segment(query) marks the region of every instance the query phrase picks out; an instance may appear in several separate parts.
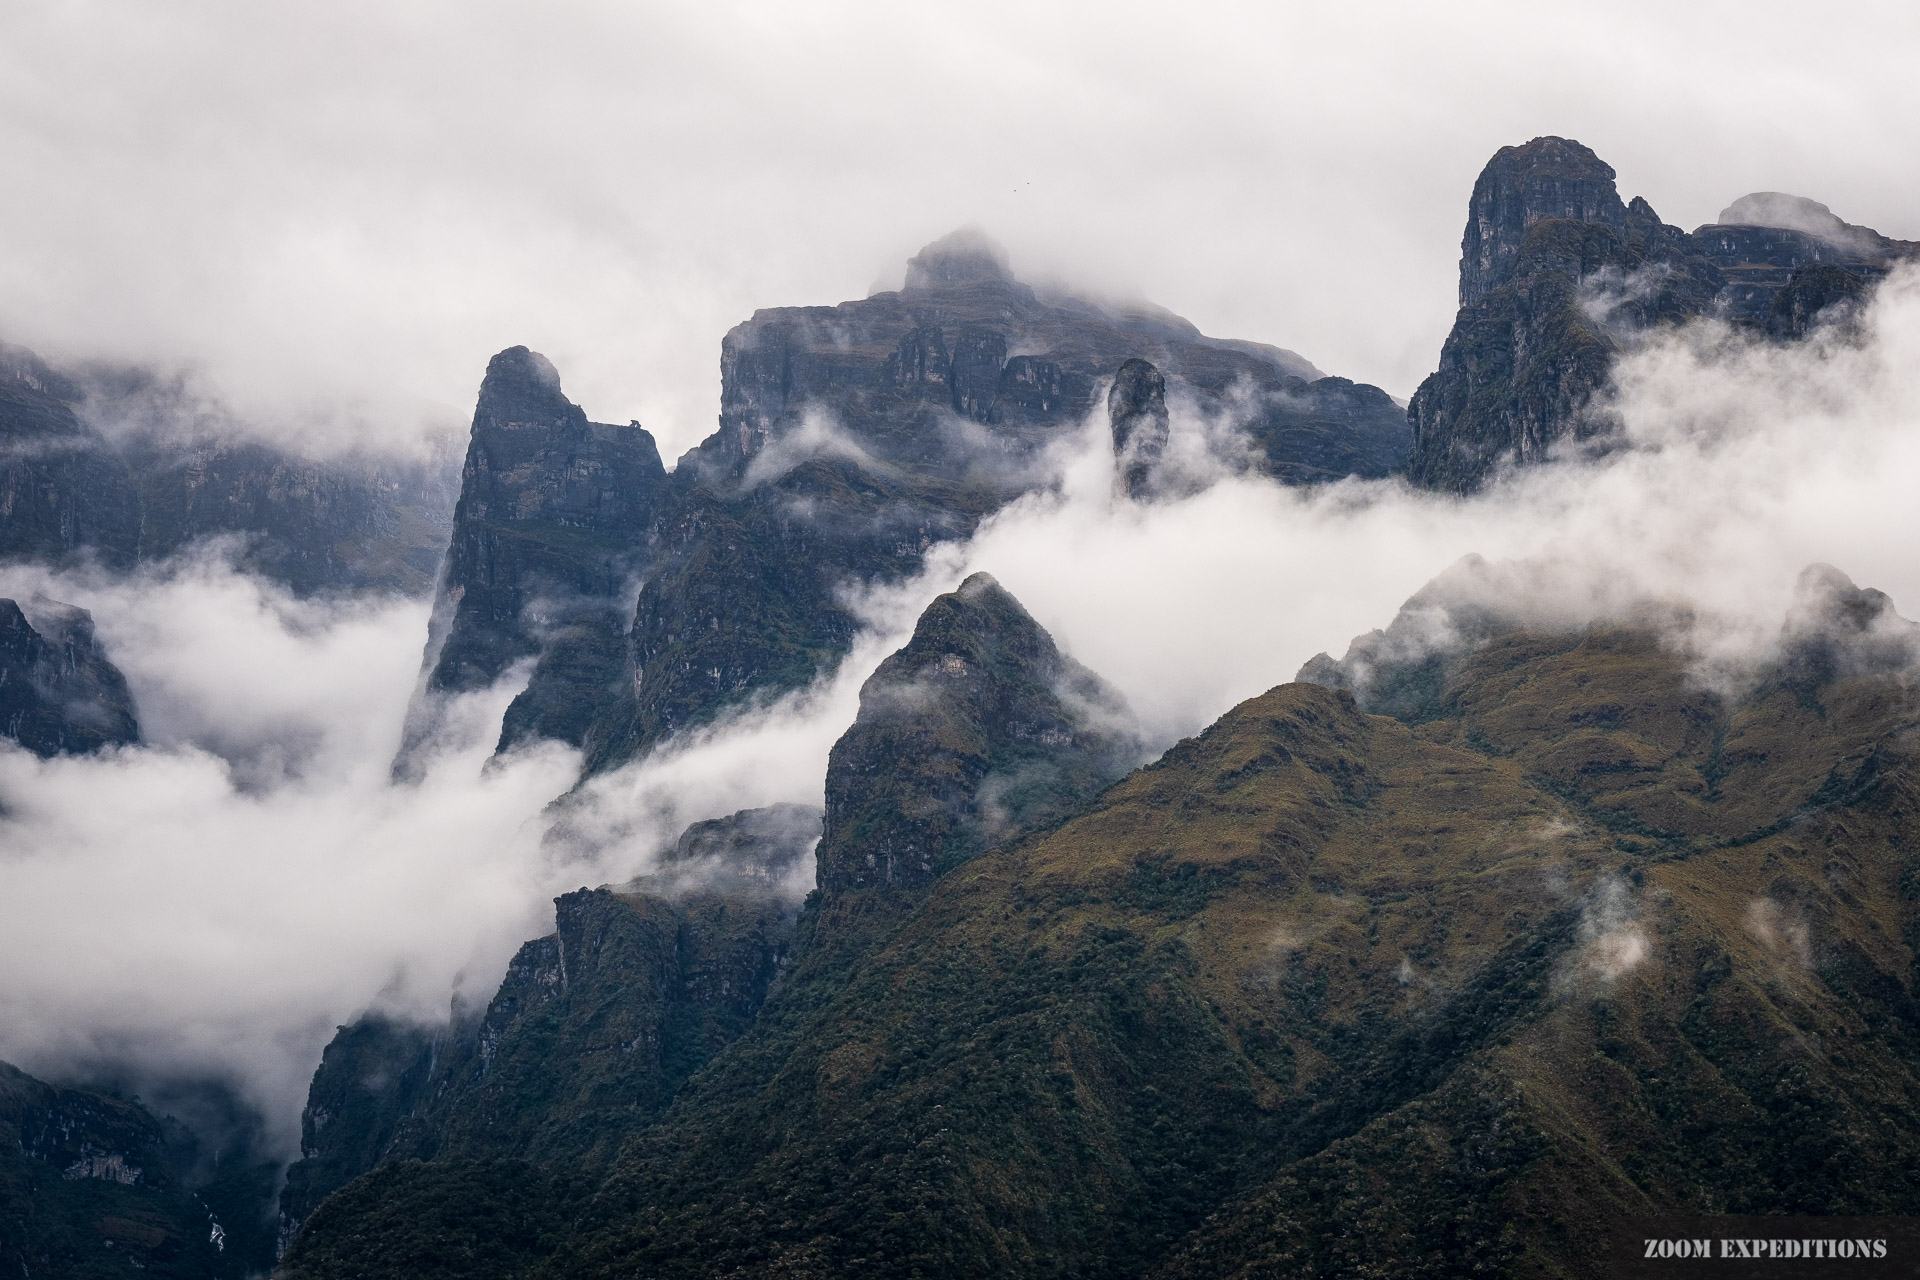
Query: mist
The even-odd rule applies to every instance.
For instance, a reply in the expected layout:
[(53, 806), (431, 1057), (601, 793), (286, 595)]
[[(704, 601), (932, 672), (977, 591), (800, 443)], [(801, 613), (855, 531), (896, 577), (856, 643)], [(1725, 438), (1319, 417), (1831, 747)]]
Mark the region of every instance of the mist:
[[(846, 584), (865, 629), (847, 660), (811, 688), (745, 708), (551, 804), (575, 783), (580, 758), (549, 744), (488, 761), (504, 710), (526, 671), (453, 705), (450, 731), (417, 786), (388, 778), (425, 637), (427, 605), (393, 598), (301, 600), (235, 570), (222, 548), (130, 576), (12, 567), (0, 572), (0, 594), (48, 595), (93, 609), (106, 652), (127, 671), (149, 741), (96, 757), (41, 760), (7, 747), (0, 756), (0, 1057), (55, 1078), (133, 1062), (149, 1077), (227, 1080), (263, 1112), (289, 1155), (307, 1080), (334, 1026), (371, 1007), (426, 1021), (490, 995), (517, 943), (550, 930), (552, 895), (643, 873), (688, 823), (769, 802), (820, 803), (828, 748), (854, 717), (861, 682), (908, 634), (926, 602), (978, 569), (993, 573), (1069, 651), (1129, 697), (1156, 749), (1202, 728), (1238, 701), (1289, 679), (1306, 658), (1387, 623), (1407, 596), (1468, 553), (1488, 558), (1484, 585), (1525, 615), (1561, 627), (1665, 604), (1704, 679), (1771, 653), (1803, 567), (1826, 560), (1910, 607), (1920, 596), (1912, 480), (1920, 471), (1920, 273), (1902, 269), (1882, 286), (1857, 329), (1783, 347), (1708, 322), (1641, 337), (1598, 410), (1618, 424), (1604, 447), (1572, 447), (1547, 464), (1507, 474), (1470, 499), (1433, 495), (1388, 480), (1296, 489), (1219, 470), (1201, 491), (1145, 505), (1116, 497), (1105, 417), (1097, 412), (1042, 460), (1058, 481), (989, 518), (970, 539), (933, 548), (921, 577), (889, 586)], [(1176, 399), (1170, 452), (1195, 477), (1232, 431)]]
[(1404, 398), (1426, 374), (1453, 314), (1462, 211), (1475, 175), (1496, 148), (1549, 132), (1582, 139), (1670, 222), (1693, 228), (1750, 190), (1796, 191), (1891, 235), (1920, 239), (1920, 171), (1885, 159), (1920, 152), (1920, 91), (1907, 66), (1920, 19), (1906, 6), (1750, 4), (1677, 7), (1632, 0), (1589, 11), (1513, 3), (1296, 5), (1004, 4), (909, 9), (876, 3), (655, 5), (348, 2), (289, 10), (221, 0), (158, 9), (124, 0), (28, 1), (0, 11), (0, 144), (13, 197), (0, 203), (0, 336), (62, 359), (105, 357), (188, 371), (233, 409), (232, 427), (313, 446), (323, 439), (390, 447), (468, 417), (487, 355), (520, 342), (549, 354), (594, 420), (646, 424), (669, 459), (708, 434), (717, 412), (719, 338), (760, 306), (832, 303), (894, 280), (915, 249), (959, 225), (978, 225), (1008, 245), (1019, 273), (1160, 302), (1213, 334), (1269, 342)]

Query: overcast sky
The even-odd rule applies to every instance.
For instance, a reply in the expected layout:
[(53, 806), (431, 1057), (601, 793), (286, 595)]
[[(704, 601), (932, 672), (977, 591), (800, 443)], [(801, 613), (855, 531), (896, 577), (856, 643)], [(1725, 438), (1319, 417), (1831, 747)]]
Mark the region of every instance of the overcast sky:
[(1514, 4), (558, 3), (13, 3), (0, 9), (0, 336), (57, 354), (127, 356), (197, 365), (211, 386), (278, 431), (338, 432), (342, 421), (396, 439), (465, 422), (488, 355), (515, 342), (546, 351), (592, 417), (651, 426), (670, 459), (712, 429), (720, 336), (755, 308), (861, 297), (922, 243), (962, 223), (981, 226), (1009, 246), (1017, 268), (1157, 300), (1215, 334), (1272, 342), (1404, 397), (1432, 367), (1451, 312), (1464, 202), (1477, 171), (1496, 147), (1553, 132), (1589, 143), (1669, 220), (1691, 228), (1751, 189), (1792, 190), (1893, 235), (1920, 239), (1920, 95), (1913, 72), (1920, 22), (1907, 4)]

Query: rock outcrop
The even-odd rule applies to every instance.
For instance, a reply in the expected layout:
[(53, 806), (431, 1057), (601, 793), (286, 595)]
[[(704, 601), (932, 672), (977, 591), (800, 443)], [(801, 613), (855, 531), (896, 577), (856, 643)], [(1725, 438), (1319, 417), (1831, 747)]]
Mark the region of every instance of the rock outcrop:
[(1147, 308), (1117, 308), (1066, 295), (1042, 295), (1013, 276), (1003, 252), (977, 234), (961, 233), (930, 245), (912, 260), (905, 288), (833, 307), (789, 307), (758, 312), (722, 342), (720, 429), (675, 466), (656, 526), (656, 555), (631, 617), (631, 685), (594, 723), (592, 769), (612, 768), (731, 705), (804, 686), (845, 655), (859, 626), (841, 591), (845, 582), (900, 582), (920, 570), (928, 546), (967, 535), (986, 514), (1050, 478), (1040, 460), (1045, 447), (1081, 426), (1107, 382), (1132, 358), (1152, 362), (1173, 395), (1237, 421), (1246, 446), (1232, 460), (1295, 483), (1389, 473), (1405, 459), (1405, 417), (1379, 389), (1324, 376), (1288, 351), (1206, 337), (1179, 317)]
[(1170, 417), (1166, 402), (1165, 379), (1151, 363), (1135, 358), (1124, 363), (1116, 375), (1108, 394), (1107, 411), (1115, 456), (1117, 492), (1140, 500), (1151, 496), (1155, 490), (1156, 473), (1163, 456), (1170, 433)]
[(820, 825), (819, 809), (785, 804), (693, 824), (652, 874), (618, 888), (582, 889), (555, 899), (555, 933), (523, 945), (486, 1009), (426, 1028), (371, 1013), (339, 1029), (313, 1079), (302, 1123), (301, 1159), (290, 1168), (281, 1202), (282, 1237), (290, 1241), (325, 1197), (392, 1160), (422, 1159), (451, 1164), (526, 1157), (572, 1166), (605, 1164), (627, 1135), (657, 1119), (689, 1076), (749, 1026), (785, 960)]
[(262, 1208), (260, 1181), (271, 1186), (278, 1162), (253, 1167), (234, 1179), (238, 1151), (202, 1152), (177, 1123), (158, 1117), (136, 1100), (45, 1082), (0, 1062), (0, 1270), (19, 1276), (104, 1276), (133, 1275), (230, 1280), (261, 1274), (272, 1262), (271, 1237), (249, 1219)]
[(418, 744), (432, 734), (441, 698), (489, 687), (523, 659), (537, 662), (532, 680), (506, 713), (501, 749), (538, 736), (585, 746), (594, 712), (631, 682), (624, 624), (636, 577), (647, 562), (648, 536), (666, 474), (651, 436), (636, 423), (625, 427), (591, 423), (581, 408), (566, 399), (552, 363), (523, 346), (493, 356), (481, 385), (447, 556), (435, 604), (422, 697), (416, 701), (398, 771), (410, 772)]
[(1438, 371), (1424, 381), (1408, 407), (1413, 440), (1407, 473), (1423, 487), (1471, 491), (1503, 466), (1539, 462), (1561, 443), (1605, 432), (1612, 426), (1597, 398), (1618, 354), (1651, 327), (1712, 315), (1784, 338), (1804, 337), (1825, 314), (1834, 320), (1896, 261), (1917, 247), (1844, 222), (1816, 202), (1770, 192), (1744, 197), (1722, 213), (1721, 222), (1686, 233), (1661, 221), (1644, 199), (1621, 202), (1611, 168), (1577, 141), (1546, 136), (1496, 153), (1474, 185), (1463, 243), (1458, 317), (1442, 349)]
[(1466, 307), (1522, 274), (1522, 250), (1533, 227), (1543, 220), (1567, 220), (1608, 229), (1623, 241), (1627, 233), (1627, 210), (1615, 188), (1615, 171), (1581, 143), (1555, 137), (1541, 137), (1521, 147), (1503, 147), (1480, 173), (1470, 197), (1468, 219), (1463, 239), (1459, 289), (1460, 305)]
[(1067, 817), (1139, 761), (1141, 745), (1125, 699), (1095, 674), (1063, 654), (1014, 597), (987, 574), (977, 573), (927, 607), (907, 645), (884, 661), (862, 688), (859, 716), (830, 752), (817, 882), (827, 899), (866, 887), (922, 891), (942, 875), (987, 848)]
[(45, 599), (29, 601), (30, 616), (16, 601), (0, 598), (0, 734), (43, 757), (89, 753), (108, 746), (134, 744), (140, 737), (134, 702), (123, 673), (108, 660), (96, 639), (89, 611)]

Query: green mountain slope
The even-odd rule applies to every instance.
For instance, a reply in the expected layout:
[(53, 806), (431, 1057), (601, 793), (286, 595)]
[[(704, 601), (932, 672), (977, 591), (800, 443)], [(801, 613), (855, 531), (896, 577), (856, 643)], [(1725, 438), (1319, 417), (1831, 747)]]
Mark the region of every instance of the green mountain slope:
[[(1920, 779), (1907, 627), (1877, 595), (1815, 570), (1774, 663), (1737, 695), (1706, 691), (1653, 628), (1599, 625), (1560, 634), (1498, 624), (1433, 667), (1405, 719), (1369, 714), (1349, 690), (1291, 683), (1252, 700), (1103, 793), (1077, 816), (964, 861), (884, 921), (812, 906), (759, 1022), (689, 1080), (658, 1123), (631, 1136), (593, 1194), (534, 1191), (565, 1171), (536, 1167), (491, 1195), (536, 1199), (545, 1224), (512, 1273), (559, 1276), (1072, 1276), (1606, 1275), (1605, 1236), (1623, 1213), (1912, 1213), (1920, 1203), (1920, 859), (1907, 846)], [(288, 1261), (289, 1275), (387, 1274), (418, 1245), (415, 1223), (460, 1172), (416, 1165), (386, 1169), (380, 1197), (323, 1209)]]

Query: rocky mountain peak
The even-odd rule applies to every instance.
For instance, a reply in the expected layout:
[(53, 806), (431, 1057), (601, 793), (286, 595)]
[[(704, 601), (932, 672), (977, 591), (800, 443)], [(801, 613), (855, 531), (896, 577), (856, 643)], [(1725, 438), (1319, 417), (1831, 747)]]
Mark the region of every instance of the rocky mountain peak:
[(977, 229), (963, 227), (927, 245), (908, 262), (905, 285), (907, 290), (924, 290), (993, 282), (1012, 282), (1014, 278), (1007, 253), (1003, 247)]
[(623, 635), (630, 582), (637, 574), (654, 508), (667, 477), (652, 436), (637, 424), (621, 426), (589, 422), (583, 409), (565, 398), (555, 366), (539, 354), (517, 345), (492, 357), (482, 381), (425, 657), (427, 680), (411, 710), (396, 776), (414, 777), (421, 747), (438, 731), (442, 696), (488, 687), (518, 660), (538, 658), (534, 679), (506, 713), (502, 745), (543, 737), (581, 745), (595, 707), (632, 683), (631, 664)]
[(480, 389), (475, 418), (476, 429), (486, 426), (527, 425), (556, 426), (575, 423), (585, 427), (585, 412), (567, 400), (562, 391), (559, 372), (545, 356), (524, 346), (514, 346), (497, 353), (489, 362)]
[[(1903, 256), (1907, 247), (1868, 227), (1849, 223), (1834, 214), (1827, 205), (1808, 198), (1781, 192), (1756, 192), (1743, 196), (1721, 211), (1714, 228), (1748, 227), (1797, 232), (1831, 248), (1824, 252), (1814, 247), (1806, 255), (1814, 261), (1854, 261), (1860, 263), (1878, 263), (1889, 258)], [(1710, 241), (1709, 228), (1702, 228), (1694, 234)]]
[(1466, 305), (1510, 278), (1522, 242), (1535, 224), (1547, 218), (1600, 223), (1625, 233), (1627, 211), (1615, 187), (1615, 171), (1586, 146), (1573, 140), (1549, 136), (1499, 150), (1484, 168), (1474, 186), (1463, 244), (1460, 284), (1460, 304)]
[(1060, 651), (1050, 636), (992, 576), (980, 572), (927, 606), (908, 644), (885, 660), (862, 688), (859, 717), (830, 753), (817, 880), (826, 894), (865, 888), (923, 888), (955, 865), (992, 846), (1066, 816), (1138, 761), (1140, 750), (1130, 711), (1119, 691)]
[(1897, 613), (1890, 597), (1878, 589), (1858, 587), (1848, 575), (1827, 563), (1815, 563), (1803, 570), (1796, 583), (1793, 602), (1780, 634), (1787, 676), (1819, 685), (1843, 676), (1888, 673), (1910, 669), (1920, 657), (1920, 627)]

